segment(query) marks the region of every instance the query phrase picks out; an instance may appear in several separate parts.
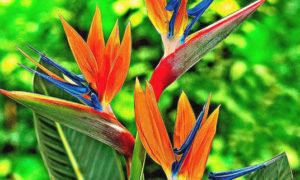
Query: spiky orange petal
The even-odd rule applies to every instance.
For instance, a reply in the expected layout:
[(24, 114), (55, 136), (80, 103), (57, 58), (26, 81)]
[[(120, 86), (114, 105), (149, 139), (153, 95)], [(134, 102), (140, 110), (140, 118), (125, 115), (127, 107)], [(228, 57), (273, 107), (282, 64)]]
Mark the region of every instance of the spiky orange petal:
[(100, 61), (102, 61), (102, 58), (105, 51), (105, 44), (104, 40), (102, 27), (101, 14), (100, 10), (98, 6), (96, 6), (96, 10), (93, 18), (89, 33), (87, 43), (92, 52), (93, 53), (98, 65), (99, 65)]
[(187, 97), (185, 93), (183, 92), (182, 92), (178, 103), (176, 120), (175, 124), (174, 135), (174, 148), (175, 148), (179, 149), (188, 136), (190, 132), (195, 124), (196, 119), (194, 113)]
[(118, 21), (119, 20), (117, 20), (113, 29), (107, 42), (106, 49), (106, 54), (108, 57), (110, 64), (112, 64), (112, 63), (115, 59), (117, 55), (120, 44), (119, 30)]
[(103, 102), (104, 98), (105, 91), (107, 90), (107, 83), (109, 74), (111, 70), (112, 63), (116, 57), (117, 55), (120, 44), (119, 32), (118, 21), (117, 21), (111, 33), (106, 46), (103, 58), (99, 63), (99, 71), (97, 74), (97, 80), (98, 96), (100, 101)]
[(87, 81), (91, 86), (92, 88), (96, 90), (96, 84), (95, 77), (97, 70), (97, 65), (96, 60), (92, 52), (89, 47), (79, 34), (64, 20), (62, 16), (60, 16), (60, 18), (64, 28), (69, 44), (75, 59), (82, 73)]
[(150, 84), (147, 82), (146, 88), (146, 92), (144, 92), (137, 79), (135, 87), (135, 107), (136, 123), (139, 135), (142, 142), (147, 152), (154, 161), (161, 165), (168, 177), (170, 174), (172, 162), (174, 162), (175, 158), (173, 152), (170, 140), (163, 121), (160, 113), (158, 107), (153, 90)]
[(169, 12), (165, 10), (166, 4), (167, 6), (166, 0), (145, 0), (147, 11), (148, 16), (154, 26), (161, 34), (164, 33), (168, 33), (169, 24), (169, 20), (170, 14)]
[(111, 65), (111, 69), (108, 76), (106, 88), (103, 102), (109, 104), (113, 98), (120, 90), (126, 78), (130, 63), (131, 51), (131, 35), (130, 24), (128, 24), (126, 28), (124, 36), (119, 50), (117, 56)]
[(182, 167), (179, 173), (179, 176), (186, 177), (188, 178), (186, 179), (201, 179), (203, 175), (208, 157), (211, 147), (216, 131), (217, 122), (219, 111), (219, 106), (209, 117), (202, 126), (197, 133), (190, 150), (182, 165)]

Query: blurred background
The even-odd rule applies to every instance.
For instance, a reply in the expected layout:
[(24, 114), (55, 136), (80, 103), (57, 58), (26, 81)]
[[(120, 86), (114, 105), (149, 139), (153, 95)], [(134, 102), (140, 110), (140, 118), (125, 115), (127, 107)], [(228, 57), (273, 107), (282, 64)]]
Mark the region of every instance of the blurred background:
[[(217, 132), (208, 161), (207, 172), (229, 170), (246, 166), (265, 161), (286, 150), (295, 179), (300, 179), (300, 65), (300, 5), (298, 0), (281, 1), (277, 0), (266, 0), (268, 1), (232, 34), (207, 55), (194, 67), (167, 89), (162, 96), (159, 106), (167, 127), (171, 136), (173, 130), (177, 103), (181, 91), (184, 90), (188, 96), (197, 115), (200, 111), (209, 93), (213, 93), (212, 102), (213, 108), (222, 104)], [(134, 135), (136, 131), (134, 120), (133, 98), (134, 80), (137, 76), (142, 80), (149, 80), (154, 69), (162, 56), (162, 45), (160, 37), (147, 17), (143, 0), (42, 0), (0, 0), (0, 88), (10, 90), (32, 91), (32, 81), (33, 75), (16, 64), (21, 63), (33, 68), (34, 66), (16, 50), (16, 46), (24, 47), (27, 43), (47, 54), (58, 62), (72, 71), (79, 74), (79, 70), (68, 46), (58, 15), (60, 14), (86, 39), (96, 4), (101, 8), (104, 33), (107, 40), (115, 22), (118, 18), (122, 37), (126, 24), (131, 20), (133, 39), (133, 50), (130, 68), (127, 79), (122, 89), (114, 99), (112, 105), (117, 117)], [(0, 179), (48, 179), (48, 175), (43, 163), (38, 149), (31, 111), (0, 95)], [(254, 1), (246, 0), (215, 0), (196, 24), (193, 31), (202, 28)], [(147, 179), (164, 179), (164, 175), (161, 169), (148, 157), (145, 172)], [(190, 6), (202, 0), (191, 0)]]

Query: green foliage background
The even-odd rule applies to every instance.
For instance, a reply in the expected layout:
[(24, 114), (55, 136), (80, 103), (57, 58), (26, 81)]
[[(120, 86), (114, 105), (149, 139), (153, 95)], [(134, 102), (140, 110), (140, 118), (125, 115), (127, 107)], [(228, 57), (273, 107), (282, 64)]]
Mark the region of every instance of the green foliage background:
[[(176, 114), (176, 106), (181, 90), (185, 91), (190, 99), (195, 112), (199, 113), (209, 93), (213, 91), (212, 106), (222, 105), (217, 133), (208, 162), (207, 170), (220, 171), (243, 167), (267, 160), (274, 156), (286, 150), (296, 180), (300, 177), (300, 93), (300, 37), (300, 5), (297, 0), (282, 1), (276, 0), (269, 0), (240, 27), (214, 50), (203, 58), (198, 64), (165, 91), (159, 105), (171, 136)], [(17, 66), (17, 62), (31, 67), (35, 67), (14, 48), (18, 46), (23, 47), (28, 43), (47, 54), (61, 64), (74, 72), (79, 72), (68, 46), (58, 15), (63, 15), (78, 31), (85, 39), (97, 4), (101, 9), (105, 35), (106, 39), (118, 18), (122, 36), (127, 23), (131, 20), (133, 35), (133, 50), (130, 68), (127, 79), (121, 91), (115, 98), (112, 104), (117, 117), (126, 125), (132, 133), (136, 132), (134, 121), (133, 96), (134, 80), (137, 75), (142, 80), (149, 79), (162, 54), (162, 46), (160, 37), (147, 17), (143, 0), (51, 0), (0, 0), (0, 84), (2, 89), (13, 90), (32, 91), (32, 81), (33, 75)], [(8, 99), (0, 95), (0, 179), (47, 179), (48, 177), (38, 150), (32, 118), (32, 112)], [(212, 5), (192, 30), (204, 27), (211, 23), (252, 2), (247, 0), (215, 0)], [(163, 172), (148, 157), (145, 171), (147, 179), (159, 179), (164, 177)], [(191, 6), (200, 0), (190, 1)]]

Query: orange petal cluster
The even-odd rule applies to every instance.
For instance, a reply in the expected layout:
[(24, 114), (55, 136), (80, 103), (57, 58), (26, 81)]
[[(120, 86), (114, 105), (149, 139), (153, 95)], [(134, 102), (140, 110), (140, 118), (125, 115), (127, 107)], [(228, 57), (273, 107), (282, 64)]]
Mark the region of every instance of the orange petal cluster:
[[(145, 0), (148, 16), (152, 23), (158, 31), (162, 34), (168, 34), (169, 30), (169, 23), (171, 19), (172, 13), (172, 12), (166, 10), (165, 8), (167, 4), (166, 0)], [(182, 0), (177, 16), (175, 23), (174, 32), (174, 36), (181, 36), (187, 24), (188, 20), (187, 10), (186, 8), (188, 0)]]
[[(143, 90), (138, 80), (136, 80), (134, 99), (135, 97), (135, 111), (137, 128), (141, 141), (150, 157), (157, 163), (161, 165), (166, 174), (168, 179), (172, 179), (171, 167), (173, 162), (181, 157), (181, 155), (175, 156), (168, 134), (159, 110), (153, 89), (149, 83), (146, 84), (146, 91)], [(177, 176), (180, 179), (201, 179), (203, 175), (206, 164), (216, 130), (217, 121), (219, 112), (219, 107), (215, 109), (211, 115), (207, 118), (208, 114), (208, 108), (210, 100), (210, 96), (202, 120), (202, 124), (196, 135), (188, 153), (184, 160), (180, 170)], [(174, 148), (180, 148), (186, 139), (196, 123), (196, 119), (190, 104), (186, 95), (182, 93), (179, 100), (175, 125), (174, 136)]]
[(126, 78), (130, 62), (131, 50), (131, 35), (130, 24), (127, 25), (122, 42), (120, 43), (118, 22), (115, 26), (110, 36), (106, 45), (105, 46), (101, 20), (101, 14), (99, 9), (97, 6), (90, 29), (87, 42), (85, 42), (81, 36), (61, 17), (61, 21), (64, 29), (71, 49), (75, 59), (84, 77), (91, 87), (98, 93), (98, 97), (103, 107), (107, 107), (113, 98), (120, 90)]

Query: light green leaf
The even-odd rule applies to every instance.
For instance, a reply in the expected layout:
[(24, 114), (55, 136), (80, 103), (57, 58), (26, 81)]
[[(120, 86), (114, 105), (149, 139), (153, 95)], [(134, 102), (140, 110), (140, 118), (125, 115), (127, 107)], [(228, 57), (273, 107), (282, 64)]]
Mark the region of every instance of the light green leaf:
[(140, 140), (138, 133), (136, 135), (133, 156), (131, 164), (131, 171), (129, 180), (144, 180), (144, 174), (143, 174), (145, 162), (146, 154), (146, 152), (143, 146), (143, 145)]
[[(50, 175), (55, 179), (108, 179), (106, 180), (115, 179), (124, 179), (120, 158), (114, 150), (108, 146), (88, 136), (51, 120), (38, 114), (34, 113), (35, 117), (35, 126), (41, 153)], [(35, 75), (34, 82), (34, 91), (38, 93), (75, 101), (74, 98), (64, 92), (46, 81)], [(52, 72), (56, 71), (51, 68)]]

